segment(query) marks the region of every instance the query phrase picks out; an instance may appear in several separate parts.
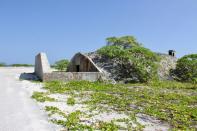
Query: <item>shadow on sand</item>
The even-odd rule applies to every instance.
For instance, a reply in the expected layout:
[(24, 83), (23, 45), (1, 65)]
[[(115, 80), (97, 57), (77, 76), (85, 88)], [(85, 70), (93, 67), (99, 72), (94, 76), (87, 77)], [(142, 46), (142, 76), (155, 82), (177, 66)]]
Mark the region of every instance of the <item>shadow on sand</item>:
[(36, 81), (40, 81), (40, 79), (34, 74), (36, 73), (23, 73), (21, 74), (20, 75), (20, 80), (25, 80)]

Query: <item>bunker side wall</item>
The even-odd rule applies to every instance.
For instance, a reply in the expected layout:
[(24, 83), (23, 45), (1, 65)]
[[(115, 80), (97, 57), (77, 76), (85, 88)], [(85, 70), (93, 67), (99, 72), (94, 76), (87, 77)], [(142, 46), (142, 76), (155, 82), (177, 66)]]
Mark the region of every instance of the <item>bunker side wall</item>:
[(57, 80), (67, 82), (65, 81), (77, 80), (75, 81), (79, 80), (82, 80), (93, 81), (91, 82), (95, 81), (103, 79), (102, 78), (102, 76), (103, 74), (99, 72), (54, 72), (50, 73), (44, 73), (43, 76), (43, 81), (47, 82), (48, 81), (53, 81)]

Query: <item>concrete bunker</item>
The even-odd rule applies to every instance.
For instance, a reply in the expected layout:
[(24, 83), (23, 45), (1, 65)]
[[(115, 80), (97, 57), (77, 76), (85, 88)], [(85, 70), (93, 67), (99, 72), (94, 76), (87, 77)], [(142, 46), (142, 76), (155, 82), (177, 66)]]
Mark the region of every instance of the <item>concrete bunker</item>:
[[(52, 70), (48, 61), (46, 54), (42, 53), (41, 53), (36, 56), (35, 69), (35, 74), (43, 81), (49, 81), (60, 80), (62, 81), (79, 80), (96, 81), (100, 80), (107, 81), (111, 81), (116, 84), (116, 81), (127, 81), (130, 76), (126, 77), (122, 77), (127, 73), (123, 72), (124, 68), (118, 63), (120, 62), (115, 59), (109, 59), (105, 57), (100, 55), (96, 52), (91, 52), (86, 54), (79, 53), (75, 54), (73, 58), (71, 59), (70, 63), (66, 72), (56, 71)], [(167, 80), (172, 79), (169, 73), (169, 69), (174, 69), (176, 65), (176, 62), (175, 51), (170, 49), (169, 54), (165, 54), (157, 53), (161, 58), (160, 65), (158, 72), (159, 78), (162, 80)]]
[(71, 60), (69, 65), (68, 68), (68, 72), (101, 72), (99, 69), (89, 57), (81, 53), (77, 53)]
[(102, 80), (103, 78), (103, 74), (99, 69), (92, 61), (89, 57), (81, 53), (77, 53), (72, 59), (70, 64), (69, 65), (67, 72), (53, 71), (52, 70), (48, 61), (47, 57), (45, 53), (39, 53), (35, 58), (35, 71), (34, 73), (43, 81), (53, 81), (58, 80), (63, 81), (80, 80), (95, 81)]

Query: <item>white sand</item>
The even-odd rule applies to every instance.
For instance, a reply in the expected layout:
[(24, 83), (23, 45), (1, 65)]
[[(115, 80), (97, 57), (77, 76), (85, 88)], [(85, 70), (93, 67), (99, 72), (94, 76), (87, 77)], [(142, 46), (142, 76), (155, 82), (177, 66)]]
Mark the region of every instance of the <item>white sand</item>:
[(27, 81), (20, 81), (19, 78), (20, 74), (24, 72), (33, 72), (33, 68), (16, 68), (11, 67), (7, 68), (0, 68), (0, 131), (53, 131), (58, 130), (58, 127), (48, 122), (48, 118), (45, 112), (39, 108), (39, 107), (34, 100), (30, 98), (34, 89), (37, 90), (38, 88), (39, 90), (41, 85), (32, 83)]

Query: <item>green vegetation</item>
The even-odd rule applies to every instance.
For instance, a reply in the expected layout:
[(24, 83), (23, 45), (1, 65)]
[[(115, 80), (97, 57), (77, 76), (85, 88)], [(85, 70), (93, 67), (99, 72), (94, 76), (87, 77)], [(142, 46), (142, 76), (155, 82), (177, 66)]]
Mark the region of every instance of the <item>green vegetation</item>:
[(70, 105), (75, 105), (75, 99), (72, 97), (71, 97), (67, 99), (67, 104)]
[(181, 58), (177, 61), (177, 65), (175, 70), (172, 71), (172, 73), (176, 80), (184, 82), (192, 82), (197, 83), (197, 54), (189, 54), (191, 55), (187, 55)]
[(4, 63), (0, 63), (0, 67), (5, 67), (7, 65)]
[(106, 46), (98, 50), (98, 53), (104, 56), (106, 56), (110, 58), (111, 59), (118, 59), (118, 61), (120, 61), (122, 67), (124, 67), (125, 71), (128, 71), (125, 73), (125, 77), (132, 78), (133, 80), (133, 82), (147, 82), (154, 79), (157, 79), (157, 73), (158, 63), (160, 59), (158, 55), (146, 48), (139, 46), (135, 46), (131, 48), (128, 48), (126, 49), (121, 46), (115, 45), (111, 45), (113, 46)]
[(55, 101), (55, 99), (53, 98), (48, 97), (46, 93), (40, 92), (34, 92), (32, 96), (32, 98), (40, 102), (51, 101)]
[(118, 131), (118, 127), (115, 123), (114, 125), (114, 122), (106, 123), (108, 122), (101, 122), (100, 121), (99, 126), (102, 131)]
[(61, 60), (60, 60), (56, 62), (54, 66), (55, 68), (56, 69), (60, 71), (66, 71), (69, 63), (69, 61), (65, 59)]
[(80, 120), (79, 118), (81, 113), (80, 111), (76, 111), (74, 112), (73, 112), (67, 116), (66, 128), (67, 127), (71, 127), (77, 124)]
[[(113, 123), (115, 122), (106, 123), (108, 122), (98, 122), (98, 127), (93, 128), (93, 127), (88, 125), (80, 124), (80, 117), (83, 113), (80, 111), (76, 111), (71, 113), (66, 116), (65, 114), (63, 115), (66, 119), (66, 121), (62, 120), (57, 120), (53, 119), (52, 122), (57, 124), (60, 125), (64, 126), (67, 130), (83, 130), (94, 131), (95, 129), (105, 131), (116, 131), (118, 130), (118, 126)], [(62, 112), (57, 108), (55, 107), (46, 107), (51, 109), (49, 110), (50, 112), (52, 108), (52, 112), (54, 109), (56, 114), (57, 113), (61, 112), (61, 114), (62, 116)]]
[(7, 65), (4, 63), (0, 63), (0, 67), (10, 66), (15, 67), (32, 67), (34, 65), (28, 64), (15, 64)]
[(166, 88), (173, 89), (178, 89), (182, 90), (187, 89), (196, 90), (197, 88), (197, 84), (189, 83), (184, 83), (173, 81), (153, 81), (147, 84), (147, 85), (151, 87), (159, 88), (163, 88), (166, 89), (164, 88), (168, 89)]
[(109, 46), (110, 45), (120, 45), (125, 48), (128, 47), (140, 46), (141, 44), (137, 42), (138, 41), (134, 38), (136, 37), (130, 36), (124, 36), (122, 37), (110, 37), (106, 39)]
[[(91, 131), (96, 130), (108, 131), (127, 130), (143, 130), (144, 126), (138, 122), (138, 115), (144, 115), (148, 117), (157, 119), (168, 124), (171, 129), (169, 130), (197, 130), (197, 62), (197, 54), (187, 55), (178, 60), (176, 69), (171, 72), (174, 77), (177, 81), (159, 81), (157, 76), (158, 64), (161, 58), (155, 53), (148, 49), (143, 47), (133, 36), (126, 36), (122, 37), (113, 37), (107, 38), (108, 45), (96, 51), (101, 55), (115, 61), (118, 61), (118, 64), (121, 68), (125, 78), (131, 78), (135, 84), (116, 84), (116, 85), (98, 82), (78, 81), (63, 82), (57, 81), (49, 82), (45, 83), (44, 89), (48, 91), (46, 93), (40, 92), (35, 92), (31, 97), (42, 103), (46, 101), (52, 102), (57, 101), (71, 106), (79, 104), (83, 105), (85, 110), (78, 110), (68, 114), (56, 107), (50, 106), (46, 106), (45, 109), (49, 114), (49, 116), (55, 115), (59, 115), (64, 119), (52, 119), (52, 122), (63, 126), (67, 130), (87, 130)], [(95, 115), (102, 113), (108, 113), (113, 112), (128, 116), (126, 118), (114, 119), (110, 121), (106, 122), (98, 120), (94, 121), (91, 121)], [(60, 71), (66, 71), (69, 63), (69, 60), (60, 60), (55, 63), (54, 67)], [(47, 95), (54, 94), (68, 95), (67, 101), (51, 98)], [(180, 83), (182, 82), (189, 82), (187, 83)]]
[(82, 113), (80, 111), (76, 111), (74, 112), (73, 112), (67, 115), (64, 115), (64, 116), (66, 119), (66, 121), (62, 120), (59, 120), (53, 119), (52, 122), (57, 124), (60, 125), (64, 126), (67, 130), (84, 130), (93, 131), (93, 128), (90, 126), (78, 123), (80, 122), (80, 117)]
[[(162, 121), (168, 122), (172, 129), (177, 130), (195, 130), (197, 123), (197, 109), (196, 105), (197, 99), (197, 85), (191, 83), (169, 82), (157, 82), (157, 81), (145, 84), (114, 85), (110, 84), (96, 82), (78, 81), (73, 81), (66, 83), (56, 81), (47, 83), (45, 87), (50, 93), (59, 93), (71, 95), (76, 98), (83, 100), (82, 104), (88, 105), (90, 113), (93, 110), (101, 112), (110, 112), (114, 111), (126, 114), (131, 117), (127, 120), (123, 120), (128, 122), (128, 127), (126, 127), (126, 130), (142, 130), (143, 126), (136, 121), (136, 114), (146, 114), (150, 116), (154, 117)], [(75, 124), (76, 125), (81, 125), (80, 120), (78, 120), (79, 117), (70, 115), (70, 119), (69, 125), (67, 121), (64, 122), (56, 120), (55, 123), (61, 123), (66, 126)], [(123, 127), (117, 126), (114, 122), (102, 124), (97, 128), (101, 129), (106, 130), (106, 128), (110, 130), (123, 129)], [(129, 126), (131, 123), (131, 121), (137, 125), (136, 127)], [(92, 127), (94, 129), (97, 127), (93, 124)], [(76, 128), (79, 129), (79, 127)]]
[(105, 46), (100, 49), (98, 51), (99, 54), (104, 55), (112, 59), (113, 58), (120, 58), (129, 59), (127, 54), (126, 54), (124, 49), (120, 46)]
[(34, 65), (28, 64), (13, 64), (9, 66), (16, 67), (32, 67)]
[(49, 116), (56, 114), (59, 114), (61, 116), (66, 117), (65, 113), (64, 113), (56, 107), (50, 106), (46, 106), (45, 109), (48, 113), (49, 111)]

